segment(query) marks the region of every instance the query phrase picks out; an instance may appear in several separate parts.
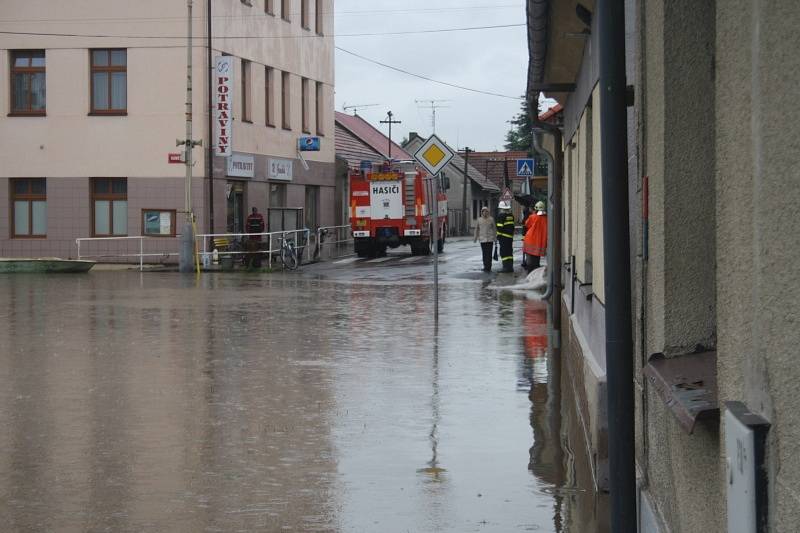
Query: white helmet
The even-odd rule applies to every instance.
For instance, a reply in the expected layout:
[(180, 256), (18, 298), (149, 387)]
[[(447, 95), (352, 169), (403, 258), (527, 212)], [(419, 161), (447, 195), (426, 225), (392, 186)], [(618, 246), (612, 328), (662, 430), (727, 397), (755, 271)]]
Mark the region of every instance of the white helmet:
[(511, 209), (511, 203), (508, 201), (500, 201), (498, 205), (498, 208), (501, 209)]
[(545, 205), (543, 201), (539, 201), (535, 204), (534, 209), (537, 211), (544, 211), (545, 209)]

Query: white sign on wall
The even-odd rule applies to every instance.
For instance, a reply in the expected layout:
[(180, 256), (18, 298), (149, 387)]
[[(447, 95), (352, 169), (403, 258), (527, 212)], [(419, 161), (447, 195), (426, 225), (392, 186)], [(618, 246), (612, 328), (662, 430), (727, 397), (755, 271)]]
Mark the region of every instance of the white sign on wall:
[(221, 156), (232, 156), (232, 126), (234, 65), (232, 56), (217, 56), (215, 67), (215, 93), (216, 97), (215, 104), (216, 114), (215, 133), (216, 155)]
[(255, 177), (255, 163), (254, 156), (242, 154), (234, 153), (227, 159), (227, 175), (234, 177), (242, 177), (251, 178)]
[(268, 178), (274, 180), (291, 181), (292, 179), (293, 165), (293, 160), (281, 159), (268, 159)]

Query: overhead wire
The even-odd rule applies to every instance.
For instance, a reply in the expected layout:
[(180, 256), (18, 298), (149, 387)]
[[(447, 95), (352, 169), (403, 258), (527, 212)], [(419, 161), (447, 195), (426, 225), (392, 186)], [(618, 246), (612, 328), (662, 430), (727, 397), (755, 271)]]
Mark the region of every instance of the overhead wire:
[(516, 100), (524, 100), (524, 98), (517, 96), (513, 96), (484, 90), (472, 88), (456, 84), (435, 79), (384, 63), (343, 48), (335, 45), (335, 49), (374, 64), (414, 77), (435, 83), (459, 89), (481, 94)]
[[(426, 8), (378, 9), (368, 10), (370, 9), (343, 11), (324, 11), (320, 14), (330, 16), (353, 15), (388, 14), (406, 14), (410, 15), (424, 13), (439, 13), (475, 10), (492, 10), (497, 9), (524, 8), (524, 4), (499, 4), (495, 5), (485, 5), (450, 7)], [(84, 23), (129, 22), (157, 22), (162, 21), (166, 22), (176, 20), (185, 21), (186, 17), (177, 16), (173, 17), (162, 17), (97, 17), (66, 19), (0, 19), (0, 24), (10, 23)], [(264, 12), (260, 12), (256, 14), (228, 15), (212, 15), (211, 19), (252, 19), (256, 18), (275, 19), (277, 15)], [(204, 15), (192, 17), (195, 21), (207, 20)], [(291, 12), (288, 16), (300, 16), (302, 12)]]
[[(265, 39), (324, 38), (399, 35), (454, 32), (509, 28), (526, 26), (525, 22), (512, 24), (478, 26), (449, 28), (441, 28), (425, 30), (409, 30), (390, 32), (373, 32), (342, 34), (332, 34), (322, 35), (314, 33), (295, 35), (271, 35), (267, 36), (259, 35), (214, 35), (213, 39)], [(49, 37), (90, 38), (142, 39), (186, 39), (186, 35), (125, 35), (103, 34), (86, 34), (51, 32), (18, 31), (0, 30), (0, 35), (42, 36)]]

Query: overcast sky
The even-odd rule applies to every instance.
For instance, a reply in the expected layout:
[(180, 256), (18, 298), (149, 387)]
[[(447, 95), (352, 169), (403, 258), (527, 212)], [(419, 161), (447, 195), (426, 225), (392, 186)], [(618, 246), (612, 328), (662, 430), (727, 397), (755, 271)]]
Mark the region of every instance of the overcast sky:
[[(348, 37), (343, 34), (412, 31), (517, 24), (525, 24), (524, 2), (520, 0), (408, 0), (401, 2), (386, 0), (335, 0), (335, 40), (336, 46), (392, 66), (434, 79), (471, 88), (512, 96), (521, 96), (525, 92), (528, 59), (525, 26), (495, 29), (398, 35)], [(357, 111), (359, 115), (388, 134), (387, 126), (379, 124), (390, 109), (401, 124), (392, 126), (392, 138), (399, 142), (411, 130), (426, 136), (432, 132), (431, 113), (429, 102), (417, 104), (415, 100), (449, 100), (436, 105), (448, 106), (436, 110), (436, 133), (454, 148), (468, 147), (478, 150), (503, 150), (504, 138), (510, 126), (507, 121), (519, 112), (521, 100), (479, 94), (438, 84), (391, 70), (337, 50), (335, 54), (336, 76), (336, 111), (342, 111), (344, 105), (380, 104)]]

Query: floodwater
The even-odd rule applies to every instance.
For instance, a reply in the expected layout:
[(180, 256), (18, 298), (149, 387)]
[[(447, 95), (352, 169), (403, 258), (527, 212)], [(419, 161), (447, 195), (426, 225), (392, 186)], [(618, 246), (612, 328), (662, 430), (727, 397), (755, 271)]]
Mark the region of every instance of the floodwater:
[(302, 274), (218, 274), (196, 278), (170, 273), (96, 272), (73, 276), (0, 275), (0, 321), (0, 531), (117, 532), (316, 531), (369, 532), (604, 532), (604, 498), (594, 494), (575, 420), (573, 396), (562, 389), (559, 365), (548, 355), (543, 303), (487, 289), (483, 283), (468, 280), (441, 285), (441, 319), (436, 327), (430, 317), (430, 284), (339, 281)]

